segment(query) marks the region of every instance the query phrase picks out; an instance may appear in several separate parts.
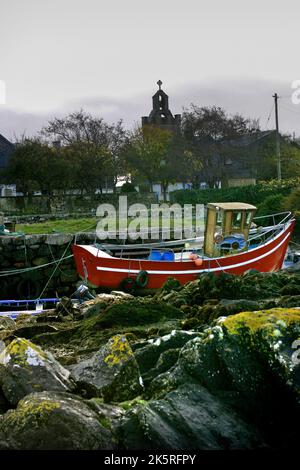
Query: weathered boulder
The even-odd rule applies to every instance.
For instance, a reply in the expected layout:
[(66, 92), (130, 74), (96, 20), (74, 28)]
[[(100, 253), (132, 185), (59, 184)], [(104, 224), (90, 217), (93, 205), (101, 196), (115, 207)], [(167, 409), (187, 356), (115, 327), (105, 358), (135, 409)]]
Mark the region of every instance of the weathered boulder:
[(103, 403), (102, 399), (97, 397), (86, 401), (92, 410), (93, 409), (97, 414), (98, 419), (103, 426), (111, 431), (116, 438), (117, 436), (117, 431), (121, 420), (125, 415), (126, 412), (124, 408), (123, 404), (128, 402), (123, 402), (121, 406), (114, 404)]
[(220, 399), (214, 396), (204, 388), (192, 382), (181, 386), (175, 391), (168, 393), (163, 399), (152, 401), (144, 405), (139, 405), (128, 412), (118, 428), (119, 440), (126, 449), (174, 449), (178, 450), (185, 449), (217, 450), (238, 449), (251, 449), (263, 446), (263, 439), (255, 428), (247, 424), (230, 408), (222, 403)]
[(72, 240), (73, 236), (72, 234), (64, 233), (56, 233), (54, 234), (48, 234), (46, 238), (46, 244), (49, 245), (63, 245), (68, 243)]
[[(118, 291), (114, 290), (115, 291), (111, 291), (111, 293), (105, 295), (111, 295), (111, 296), (120, 298), (125, 299), (132, 299), (134, 297), (133, 295), (122, 291)], [(106, 294), (98, 294), (98, 298), (104, 295)]]
[(300, 374), (300, 358), (295, 345), (300, 346), (300, 309), (282, 309), (278, 308), (264, 311), (242, 313), (219, 319), (216, 325), (206, 329), (202, 336), (191, 340), (181, 350), (177, 364), (172, 368), (154, 379), (147, 391), (147, 397), (160, 397), (190, 380), (196, 381), (236, 409), (250, 420), (254, 421), (264, 429), (273, 446), (281, 445), (296, 438), (296, 423), (299, 418)]
[(138, 365), (128, 341), (124, 335), (115, 335), (95, 354), (91, 358), (69, 367), (83, 393), (84, 392), (91, 396), (98, 396), (103, 397), (105, 401), (122, 401), (131, 399), (140, 394), (143, 390), (142, 381)]
[(0, 354), (0, 385), (6, 398), (12, 405), (16, 405), (22, 398), (30, 393), (41, 391), (71, 391), (75, 389), (75, 383), (70, 376), (70, 372), (61, 366), (51, 353), (44, 351), (38, 346), (23, 338), (15, 338)]
[(178, 330), (173, 330), (170, 334), (160, 337), (142, 342), (136, 343), (132, 347), (142, 375), (147, 372), (155, 366), (160, 357), (160, 355), (169, 350), (177, 349), (182, 347), (189, 341), (193, 338), (199, 336), (199, 333), (197, 332)]
[(8, 317), (0, 317), (0, 331), (3, 330), (13, 330), (16, 328), (16, 324), (14, 320)]
[(150, 382), (158, 376), (172, 368), (176, 363), (178, 359), (180, 352), (181, 348), (175, 348), (173, 349), (169, 349), (161, 353), (154, 367), (153, 367), (145, 373), (141, 375), (145, 386), (146, 388)]
[(86, 450), (113, 449), (115, 444), (110, 430), (102, 424), (97, 413), (84, 400), (67, 393), (47, 392), (29, 394), (19, 402), (17, 409), (9, 411), (0, 418), (0, 450)]

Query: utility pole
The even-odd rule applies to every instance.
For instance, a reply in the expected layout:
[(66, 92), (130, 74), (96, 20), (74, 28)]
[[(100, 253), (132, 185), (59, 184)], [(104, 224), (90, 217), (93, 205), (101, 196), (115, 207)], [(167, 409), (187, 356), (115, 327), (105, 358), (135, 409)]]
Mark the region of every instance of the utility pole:
[(276, 132), (276, 145), (277, 165), (277, 175), (278, 181), (281, 181), (281, 163), (280, 144), (279, 124), (278, 117), (278, 95), (276, 92), (273, 96), (275, 103), (275, 112)]

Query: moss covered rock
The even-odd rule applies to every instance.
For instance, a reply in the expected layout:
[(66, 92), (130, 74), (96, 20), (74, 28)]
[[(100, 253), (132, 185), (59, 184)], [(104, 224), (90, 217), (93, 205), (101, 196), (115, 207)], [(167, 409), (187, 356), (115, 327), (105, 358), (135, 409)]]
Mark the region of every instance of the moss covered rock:
[(42, 392), (30, 394), (20, 401), (16, 410), (10, 410), (0, 418), (0, 450), (88, 450), (111, 449), (115, 446), (111, 431), (102, 425), (97, 413), (90, 407), (88, 403), (79, 398), (67, 393)]
[(300, 336), (300, 309), (282, 309), (278, 308), (264, 311), (250, 312), (244, 312), (224, 318), (220, 318), (217, 325), (206, 329), (203, 338), (189, 342), (181, 353), (179, 364), (195, 376), (210, 389), (216, 389), (227, 384), (243, 393), (254, 404), (258, 399), (262, 399), (265, 393), (272, 393), (272, 388), (274, 384), (290, 387), (298, 394), (300, 390), (297, 384), (293, 379), (297, 365), (293, 358), (292, 344)]
[(295, 439), (296, 427), (287, 423), (296, 423), (299, 416), (300, 378), (300, 368), (295, 344), (300, 338), (300, 309), (282, 309), (278, 308), (264, 311), (242, 313), (222, 318), (213, 326), (206, 329), (201, 337), (192, 339), (182, 348), (176, 366), (153, 380), (147, 392), (149, 397), (160, 397), (190, 380), (196, 381), (230, 404), (249, 419), (257, 421), (258, 425), (263, 427), (270, 436), (272, 444), (279, 445), (280, 439), (286, 443), (288, 439)]
[(138, 365), (128, 341), (124, 335), (114, 335), (108, 342), (108, 343), (89, 359), (78, 363), (70, 368), (81, 390), (89, 395), (103, 397), (105, 401), (122, 401), (131, 399), (140, 394), (143, 390), (142, 382)]
[(200, 327), (204, 325), (212, 324), (214, 320), (215, 320), (222, 316), (227, 316), (235, 314), (245, 310), (250, 311), (260, 310), (264, 305), (264, 301), (255, 301), (243, 299), (239, 299), (235, 300), (231, 299), (222, 299), (220, 300), (205, 300), (202, 306), (197, 305), (184, 309), (187, 313), (187, 317), (182, 324), (183, 328), (193, 328)]
[(170, 291), (169, 284), (161, 289), (157, 294), (157, 298), (165, 301), (177, 307), (185, 305), (202, 305), (207, 299), (231, 299), (260, 300), (271, 299), (285, 295), (295, 295), (299, 294), (300, 272), (290, 273), (285, 271), (281, 271), (274, 273), (262, 273), (252, 270), (239, 276), (223, 273), (217, 276), (212, 273), (204, 273), (200, 275), (198, 279), (187, 284), (181, 287), (177, 287)]
[(38, 346), (23, 338), (17, 338), (10, 343), (0, 354), (0, 385), (6, 398), (12, 405), (16, 405), (23, 397), (32, 392), (45, 391), (71, 391), (75, 388), (75, 384), (70, 376), (70, 372), (61, 366), (51, 353), (44, 351)]
[(148, 298), (133, 298), (135, 299), (124, 300), (113, 304), (100, 313), (97, 321), (97, 325), (106, 328), (117, 326), (142, 325), (165, 321), (171, 319), (179, 319), (183, 317), (182, 311), (174, 307), (163, 302), (154, 301)]
[[(227, 318), (220, 323), (224, 332), (224, 347), (220, 348), (219, 343), (217, 349), (229, 372), (236, 387), (253, 399), (263, 394), (273, 383), (290, 388), (299, 398), (300, 404), (300, 369), (294, 355), (293, 345), (300, 337), (300, 310), (279, 308), (254, 312), (244, 312)], [(267, 392), (272, 394), (271, 389)]]

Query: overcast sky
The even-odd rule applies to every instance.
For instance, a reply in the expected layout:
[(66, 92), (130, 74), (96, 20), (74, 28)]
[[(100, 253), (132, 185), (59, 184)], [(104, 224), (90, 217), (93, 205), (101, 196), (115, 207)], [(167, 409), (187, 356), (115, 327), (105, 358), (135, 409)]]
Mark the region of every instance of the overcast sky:
[(149, 114), (151, 107), (151, 97), (157, 89), (156, 83), (159, 78), (163, 81), (163, 89), (169, 94), (171, 111), (179, 113), (192, 102), (199, 105), (221, 105), (231, 113), (236, 112), (260, 119), (263, 128), (272, 128), (274, 124), (273, 114), (268, 118), (272, 105), (272, 95), (276, 90), (280, 95), (280, 126), (283, 131), (300, 135), (300, 105), (291, 103), (292, 82), (300, 78), (299, 56), (300, 32), (300, 0), (275, 1), (271, 0), (147, 0), (0, 0), (0, 79), (6, 83), (6, 104), (0, 104), (0, 132), (9, 138), (24, 132), (30, 135), (38, 130), (52, 116), (83, 108), (112, 121), (122, 118), (128, 128), (139, 122), (140, 116)]

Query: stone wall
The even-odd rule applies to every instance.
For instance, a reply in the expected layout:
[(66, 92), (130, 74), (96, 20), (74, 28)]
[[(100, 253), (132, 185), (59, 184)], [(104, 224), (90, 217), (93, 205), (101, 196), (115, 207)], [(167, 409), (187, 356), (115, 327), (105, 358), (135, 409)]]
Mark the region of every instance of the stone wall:
[(0, 211), (7, 215), (36, 214), (77, 213), (88, 212), (92, 214), (96, 213), (97, 207), (103, 203), (109, 203), (118, 206), (118, 199), (120, 195), (127, 196), (129, 205), (135, 203), (142, 203), (149, 207), (153, 203), (157, 203), (157, 197), (155, 193), (129, 193), (125, 194), (115, 193), (109, 194), (85, 195), (56, 195), (51, 197), (47, 196), (39, 196), (25, 197), (21, 196), (13, 197), (0, 197)]
[[(74, 241), (74, 235), (68, 234), (48, 234), (50, 235), (0, 236), (0, 299), (34, 299), (39, 297), (47, 283), (47, 287), (44, 292), (42, 297), (49, 297), (67, 295), (71, 293), (75, 290), (79, 277), (76, 271), (73, 257), (68, 257), (71, 253), (71, 246)], [(85, 244), (89, 244), (94, 242), (95, 233), (82, 233), (77, 236), (77, 242)], [(61, 258), (63, 256), (67, 258), (57, 265), (54, 261)]]

